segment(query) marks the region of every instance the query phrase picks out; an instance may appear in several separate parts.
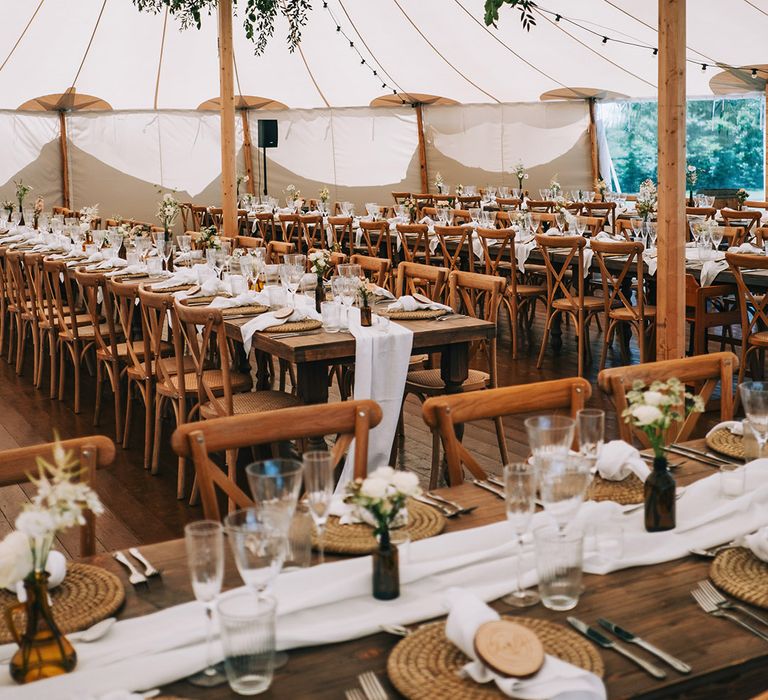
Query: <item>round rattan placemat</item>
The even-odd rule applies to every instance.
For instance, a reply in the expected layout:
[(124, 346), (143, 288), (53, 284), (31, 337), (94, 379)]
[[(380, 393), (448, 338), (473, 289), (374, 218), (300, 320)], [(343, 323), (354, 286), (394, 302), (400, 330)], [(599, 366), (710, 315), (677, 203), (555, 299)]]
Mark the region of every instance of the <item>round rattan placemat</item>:
[(596, 474), (588, 491), (587, 500), (600, 501), (610, 500), (622, 505), (628, 505), (642, 503), (644, 500), (644, 484), (636, 475), (632, 474), (620, 481), (615, 481), (607, 480)]
[(193, 286), (193, 284), (181, 284), (176, 286), (168, 287), (163, 287), (159, 288), (155, 285), (150, 285), (150, 291), (157, 293), (172, 293), (180, 291), (185, 291)]
[(766, 583), (768, 579), (768, 564), (760, 560), (747, 548), (740, 547), (722, 551), (713, 561), (710, 567), (710, 577), (717, 587), (734, 597), (750, 604), (764, 608), (768, 608), (768, 587)]
[(223, 308), (221, 310), (224, 317), (235, 315), (251, 314), (256, 315), (263, 313), (269, 309), (266, 306), (257, 304), (252, 304), (243, 306)]
[(436, 318), (451, 312), (440, 309), (422, 309), (424, 310), (406, 311), (386, 311), (378, 312), (382, 315), (394, 320), (424, 320)]
[[(53, 616), (61, 632), (66, 634), (84, 629), (113, 614), (123, 603), (125, 596), (124, 588), (119, 578), (105, 569), (81, 563), (68, 563), (66, 576), (61, 584), (50, 592)], [(16, 595), (2, 588), (0, 592), (0, 610), (18, 603)], [(14, 641), (4, 617), (0, 617), (0, 643), (8, 643)], [(23, 630), (25, 626), (25, 614), (20, 610), (14, 616), (18, 629)]]
[(279, 325), (271, 326), (262, 330), (263, 332), (270, 333), (278, 333), (299, 332), (310, 331), (322, 327), (322, 322), (315, 319), (308, 319), (300, 321), (289, 322)]
[(705, 438), (706, 445), (711, 449), (734, 458), (745, 459), (745, 455), (742, 436), (734, 435), (730, 430), (723, 428), (712, 433)]
[[(422, 626), (398, 643), (388, 658), (387, 671), (391, 681), (400, 693), (410, 700), (487, 700), (506, 697), (492, 683), (481, 685), (469, 679), (459, 678), (458, 671), (469, 659), (445, 637), (445, 621)], [(534, 631), (542, 642), (545, 652), (602, 677), (604, 666), (601, 656), (592, 644), (575, 632), (555, 623), (539, 619), (523, 617), (509, 617), (510, 620)]]
[[(331, 516), (328, 520), (323, 539), (325, 551), (339, 554), (362, 555), (372, 553), (377, 547), (377, 542), (373, 534), (373, 528), (365, 523), (339, 525), (339, 517)], [(408, 517), (408, 523), (403, 529), (407, 532), (412, 542), (439, 534), (444, 529), (446, 522), (445, 517), (435, 508), (410, 500), (407, 505)], [(312, 541), (313, 547), (317, 548), (317, 538), (313, 530)]]

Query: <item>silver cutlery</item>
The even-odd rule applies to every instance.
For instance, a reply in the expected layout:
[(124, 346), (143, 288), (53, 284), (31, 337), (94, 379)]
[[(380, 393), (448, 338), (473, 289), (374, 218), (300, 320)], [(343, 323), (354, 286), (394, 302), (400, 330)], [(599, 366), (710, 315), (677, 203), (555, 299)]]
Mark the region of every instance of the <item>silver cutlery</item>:
[(470, 478), (470, 482), (479, 487), (495, 495), (500, 498), (505, 499), (504, 493), (491, 484), (486, 481), (481, 481), (474, 478)]
[(691, 666), (677, 658), (665, 652), (649, 642), (608, 620), (604, 618), (599, 618), (598, 623), (603, 627), (611, 632), (624, 642), (635, 644), (664, 661), (678, 671), (685, 674), (691, 673)]
[(682, 450), (677, 447), (671, 446), (664, 448), (667, 453), (672, 453), (690, 460), (697, 461), (701, 463), (718, 469), (722, 466), (721, 463), (715, 461), (707, 457), (701, 456)]
[[(646, 503), (642, 502), (637, 504), (626, 507), (622, 510), (622, 514), (626, 515), (627, 514), (632, 513), (644, 508), (645, 504)], [(675, 500), (680, 500), (686, 491), (686, 487), (678, 487), (676, 493)]]
[(412, 632), (408, 628), (402, 625), (394, 624), (391, 625), (387, 624), (383, 624), (379, 626), (381, 630), (395, 636), (404, 637), (408, 636)]
[(319, 334), (320, 330), (314, 331), (298, 332), (274, 333), (268, 334), (268, 337), (275, 339), (280, 339), (292, 337), (297, 336), (305, 336)]
[(611, 649), (623, 655), (635, 663), (655, 678), (660, 679), (666, 679), (666, 672), (653, 664), (638, 656), (629, 649), (618, 643), (611, 640), (595, 629), (589, 626), (577, 618), (570, 616), (566, 618), (574, 628), (591, 641), (606, 649)]
[(361, 690), (357, 688), (353, 688), (345, 691), (345, 700), (366, 700), (365, 696)]
[(358, 675), (358, 680), (360, 683), (366, 696), (367, 700), (388, 700), (388, 695), (375, 673), (371, 671)]
[(746, 629), (765, 641), (768, 641), (768, 636), (742, 619), (733, 614), (721, 609), (704, 594), (701, 590), (698, 588), (691, 591), (691, 595), (702, 610), (709, 615), (716, 617), (723, 617), (732, 621)]
[(722, 457), (713, 453), (701, 451), (687, 446), (673, 443), (671, 446), (679, 450), (687, 452), (698, 457), (704, 457), (713, 461), (723, 464), (737, 466), (743, 466), (743, 462), (740, 462)]
[(129, 582), (135, 586), (142, 583), (147, 584), (147, 578), (137, 570), (135, 566), (130, 561), (122, 552), (118, 551), (113, 554), (113, 557), (120, 563), (126, 567), (129, 571)]
[(708, 558), (714, 558), (722, 551), (732, 548), (738, 547), (740, 545), (735, 544), (735, 540), (724, 544), (714, 546), (706, 549), (700, 548), (693, 548), (689, 550), (690, 553), (697, 556)]
[(446, 518), (452, 518), (459, 515), (459, 511), (454, 509), (449, 508), (438, 502), (430, 500), (423, 495), (418, 496), (413, 496), (413, 498), (419, 502), (432, 507), (440, 511)]
[(763, 625), (768, 626), (768, 619), (754, 612), (747, 607), (735, 602), (729, 600), (722, 595), (709, 580), (704, 580), (699, 583), (699, 587), (703, 594), (720, 609), (725, 610), (736, 610), (742, 612)]
[(145, 567), (144, 575), (147, 577), (160, 576), (160, 571), (153, 566), (140, 552), (137, 548), (133, 547), (127, 551)]
[(500, 487), (503, 489), (506, 487), (503, 481), (494, 475), (490, 474), (485, 479), (490, 483)]
[(431, 492), (427, 492), (426, 496), (432, 499), (443, 503), (457, 510), (460, 514), (465, 514), (473, 512), (478, 506), (465, 507), (438, 494)]

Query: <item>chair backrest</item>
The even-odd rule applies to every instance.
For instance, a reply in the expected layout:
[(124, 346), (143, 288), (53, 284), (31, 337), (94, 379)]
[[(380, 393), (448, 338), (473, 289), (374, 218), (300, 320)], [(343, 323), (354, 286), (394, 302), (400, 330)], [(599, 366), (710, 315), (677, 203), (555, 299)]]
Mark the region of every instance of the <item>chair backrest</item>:
[(471, 195), (467, 196), (458, 196), (457, 199), (460, 208), (466, 210), (471, 208), (475, 208), (480, 207), (481, 197), (480, 195)]
[(755, 238), (755, 246), (763, 247), (768, 240), (768, 227), (759, 227), (754, 230)]
[(238, 236), (235, 240), (235, 247), (247, 249), (249, 250), (259, 248), (265, 248), (264, 238), (252, 236)]
[[(583, 256), (582, 252), (587, 240), (580, 236), (558, 236), (538, 234), (535, 237), (537, 245), (541, 250), (546, 269), (547, 287), (547, 306), (552, 309), (555, 297), (562, 297), (574, 310), (583, 308), (584, 294)], [(566, 274), (573, 262), (577, 262), (573, 274), (579, 278), (573, 281), (576, 285), (576, 294)], [(564, 256), (563, 260), (554, 260), (551, 255), (550, 250), (561, 252)]]
[(744, 200), (743, 206), (755, 208), (760, 209), (768, 210), (768, 201), (750, 200)]
[(717, 213), (717, 209), (713, 207), (694, 207), (686, 206), (686, 216), (695, 216), (704, 217), (705, 220), (710, 219), (714, 219)]
[(443, 258), (443, 265), (451, 271), (461, 269), (462, 257), (462, 253), (467, 257), (469, 269), (472, 272), (474, 268), (474, 256), (471, 250), (470, 242), (473, 229), (467, 226), (434, 226), (435, 235), (438, 239)]
[(300, 218), (300, 214), (279, 214), (278, 217), (282, 235), (282, 241), (298, 245), (301, 229)]
[(189, 208), (191, 221), (192, 225), (191, 228), (197, 231), (201, 230), (203, 226), (207, 224), (210, 220), (210, 217), (206, 206), (191, 204)]
[(266, 256), (267, 260), (267, 264), (275, 264), (282, 263), (283, 256), (289, 254), (294, 254), (296, 251), (296, 246), (294, 243), (272, 240), (267, 243), (267, 251)]
[[(742, 210), (720, 209), (720, 215), (722, 219), (729, 226), (731, 221), (746, 221), (747, 223), (746, 228), (749, 233), (760, 221), (762, 213), (758, 211)], [(735, 225), (744, 225), (738, 223)]]
[(334, 216), (328, 218), (328, 225), (330, 229), (332, 238), (332, 247), (338, 248), (339, 251), (349, 250), (351, 242), (353, 239), (353, 233), (352, 226), (353, 220), (351, 216)]
[[(711, 354), (605, 369), (598, 374), (598, 386), (611, 396), (619, 419), (619, 434), (622, 439), (631, 443), (634, 436), (644, 448), (651, 447), (645, 434), (624, 421), (622, 415), (628, 406), (626, 394), (633, 389), (635, 381), (647, 386), (654, 381), (666, 381), (674, 377), (686, 385), (701, 385), (699, 394), (706, 405), (720, 382), (720, 420), (731, 420), (733, 413), (733, 373), (738, 367), (738, 359), (732, 352), (719, 352)], [(691, 413), (684, 420), (673, 423), (668, 430), (666, 437), (667, 443), (684, 441), (689, 439), (702, 413)]]
[(70, 340), (79, 338), (76, 303), (70, 272), (65, 261), (45, 259), (43, 263), (45, 290), (47, 297), (53, 301), (56, 314), (56, 322), (60, 331)]
[(7, 283), (9, 295), (9, 301), (17, 310), (20, 313), (26, 310), (29, 306), (30, 297), (27, 288), (27, 283), (22, 263), (24, 254), (22, 251), (12, 250), (7, 250), (6, 257)]
[[(81, 479), (93, 486), (96, 469), (111, 465), (115, 456), (115, 444), (103, 434), (64, 440), (58, 443), (65, 451), (73, 451), (79, 459)], [(40, 457), (51, 463), (57, 443), (45, 443), (37, 445), (0, 451), (0, 486), (28, 483), (30, 473), (34, 473), (36, 459)], [(85, 524), (80, 527), (80, 556), (90, 556), (95, 554), (96, 545), (95, 530), (95, 518), (91, 512), (85, 512)]]
[(565, 409), (573, 418), (591, 395), (590, 383), (582, 378), (574, 377), (565, 379), (489, 389), (485, 391), (454, 394), (428, 398), (422, 406), (423, 419), (432, 431), (439, 431), (445, 452), (449, 485), (457, 485), (463, 481), (463, 467), (467, 468), (477, 479), (485, 479), (487, 475), (474, 456), (457, 438), (455, 428), (457, 424), (509, 415), (548, 412)]
[(485, 273), (489, 275), (507, 275), (512, 272), (511, 277), (515, 277), (514, 271), (516, 267), (515, 260), (515, 232), (514, 228), (492, 229), (478, 228), (475, 233), (483, 251)]
[[(137, 325), (139, 330), (139, 338), (142, 342), (142, 348), (148, 345), (143, 333), (143, 325), (140, 320), (140, 311), (138, 303), (138, 284), (133, 281), (121, 281), (110, 277), (107, 281), (107, 290), (110, 295), (115, 312), (115, 316), (121, 332), (127, 343), (127, 353), (131, 366), (136, 370), (145, 373), (146, 367), (143, 361), (143, 352), (137, 352), (137, 348), (133, 341), (136, 337)], [(134, 323), (138, 313), (139, 323)]]
[(604, 220), (604, 226), (610, 224), (611, 232), (615, 232), (616, 226), (616, 210), (617, 206), (616, 202), (585, 202), (582, 206), (583, 213), (587, 216), (598, 217)]
[(633, 230), (631, 221), (627, 219), (618, 219), (616, 222), (616, 234), (623, 236), (626, 241), (633, 241)]
[(223, 234), (223, 208), (219, 207), (208, 207), (208, 213), (211, 218), (213, 224), (219, 233), (219, 234)]
[(391, 291), (390, 274), (391, 261), (388, 259), (355, 254), (350, 257), (349, 263), (360, 265), (362, 270), (367, 278), (378, 286), (385, 288)]
[(302, 406), (214, 419), (178, 426), (170, 441), (177, 455), (193, 459), (205, 518), (220, 521), (221, 515), (216, 492), (217, 486), (239, 509), (253, 505), (251, 498), (216, 464), (208, 457), (211, 453), (282, 442), (336, 435), (336, 440), (331, 452), (333, 463), (338, 464), (355, 439), (355, 479), (366, 476), (369, 431), (380, 423), (382, 415), (379, 405), (371, 400), (354, 401), (350, 400), (331, 404)]
[(399, 205), (404, 204), (405, 200), (407, 200), (412, 195), (408, 192), (391, 192), (392, 196), (396, 204)]
[[(591, 247), (598, 264), (601, 276), (606, 317), (612, 311), (621, 308), (626, 309), (633, 321), (642, 321), (644, 317), (644, 291), (643, 278), (644, 268), (642, 255), (644, 250), (642, 242), (621, 242), (592, 240)], [(626, 295), (624, 287), (625, 283), (631, 282), (633, 275), (637, 280), (636, 296), (637, 304), (633, 305), (631, 298)], [(610, 271), (606, 263), (606, 258), (626, 256), (618, 273)]]
[(255, 229), (263, 240), (268, 242), (275, 239), (275, 226), (274, 215), (270, 212), (256, 212), (254, 215)]
[(603, 229), (604, 224), (604, 220), (602, 217), (584, 216), (582, 215), (580, 218), (589, 232), (590, 236), (593, 237), (597, 236)]
[(360, 225), (363, 235), (363, 242), (367, 248), (367, 254), (372, 257), (385, 257), (392, 261), (392, 243), (389, 228), (389, 223), (385, 220), (378, 221), (360, 221)]
[(424, 206), (433, 206), (434, 198), (432, 194), (428, 193), (413, 193), (411, 197), (416, 206), (419, 217), (422, 216), (421, 212)]
[(323, 219), (322, 215), (303, 215), (299, 217), (303, 241), (304, 245), (306, 249), (315, 248), (327, 248), (327, 243), (323, 223)]
[(748, 228), (741, 226), (720, 226), (719, 229), (722, 233), (723, 239), (727, 242), (729, 246), (739, 246), (746, 241)]
[(753, 291), (745, 280), (743, 270), (750, 269), (755, 270), (768, 270), (768, 257), (759, 255), (726, 252), (726, 257), (729, 267), (736, 281), (742, 322), (742, 339), (743, 349), (747, 348), (750, 336), (757, 332), (763, 331), (768, 325), (768, 294), (764, 294), (765, 290)]
[(443, 301), (449, 272), (447, 268), (411, 262), (402, 262), (398, 265), (394, 295), (398, 297), (416, 292), (423, 294), (434, 301)]
[(522, 200), (519, 198), (504, 198), (496, 197), (496, 203), (502, 211), (509, 210), (519, 210)]
[(527, 202), (527, 207), (528, 211), (541, 213), (544, 212), (550, 213), (554, 210), (555, 202), (550, 200), (538, 200), (529, 199)]
[(425, 264), (430, 264), (431, 253), (429, 247), (430, 236), (427, 224), (397, 224), (396, 228), (401, 244), (401, 250), (405, 261), (410, 262), (417, 260), (419, 258), (424, 260)]
[(52, 305), (50, 308), (51, 314), (49, 315), (49, 308), (46, 300), (44, 286), (42, 267), (42, 262), (44, 258), (44, 254), (40, 253), (27, 253), (24, 257), (24, 272), (27, 288), (32, 306), (33, 312), (37, 319), (38, 323), (42, 322), (49, 323), (55, 327), (55, 316)]
[(451, 225), (459, 225), (463, 223), (471, 223), (472, 219), (470, 212), (466, 209), (462, 208), (454, 209), (449, 212), (450, 217)]
[(178, 321), (174, 308), (174, 298), (172, 293), (151, 292), (149, 285), (141, 284), (138, 290), (142, 321), (142, 330), (144, 341), (144, 349), (143, 358), (145, 375), (149, 377), (154, 375), (158, 384), (163, 384), (168, 390), (173, 390), (173, 383), (170, 378), (174, 374), (178, 374), (178, 392), (183, 396), (185, 392), (185, 372), (183, 355), (176, 354), (166, 362), (162, 360), (164, 348), (169, 339), (173, 340), (174, 351), (177, 347), (176, 340), (178, 333)]
[(93, 272), (87, 272), (81, 268), (75, 268), (74, 273), (75, 279), (82, 289), (86, 310), (89, 317), (90, 323), (94, 330), (94, 336), (97, 347), (110, 356), (115, 362), (119, 361), (118, 344), (118, 336), (112, 299), (106, 288), (106, 279), (103, 273)]

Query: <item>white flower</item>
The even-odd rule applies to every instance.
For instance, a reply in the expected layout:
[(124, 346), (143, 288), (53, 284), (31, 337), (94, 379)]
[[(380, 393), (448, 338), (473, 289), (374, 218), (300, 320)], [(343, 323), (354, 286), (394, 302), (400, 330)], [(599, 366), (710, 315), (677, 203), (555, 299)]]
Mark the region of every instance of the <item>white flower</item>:
[(689, 165), (687, 166), (688, 172), (694, 172), (696, 171), (696, 167), (692, 165)]
[(361, 494), (366, 497), (372, 499), (381, 499), (385, 497), (389, 487), (389, 483), (384, 479), (371, 477), (367, 477), (363, 482), (361, 486)]
[(56, 530), (54, 520), (50, 513), (46, 510), (38, 510), (30, 509), (22, 512), (16, 519), (15, 523), (17, 529), (26, 535), (31, 538), (40, 538), (52, 533)]
[(33, 560), (28, 537), (20, 531), (13, 531), (0, 544), (0, 587), (12, 586), (25, 577), (33, 569)]
[(392, 482), (396, 490), (401, 493), (408, 495), (416, 494), (419, 490), (419, 480), (417, 475), (413, 472), (400, 470), (401, 471), (396, 471), (392, 479)]
[(645, 426), (650, 425), (663, 418), (663, 414), (660, 409), (654, 406), (640, 404), (632, 407), (631, 412), (635, 423), (639, 426)]
[(651, 406), (658, 406), (665, 402), (665, 396), (661, 392), (655, 391), (646, 391), (643, 395), (643, 400), (646, 405)]
[(395, 471), (392, 467), (387, 466), (383, 466), (378, 468), (370, 474), (371, 477), (383, 479), (391, 481)]
[(527, 173), (525, 173), (523, 177), (525, 178), (523, 179), (527, 179), (529, 178), (529, 174)]

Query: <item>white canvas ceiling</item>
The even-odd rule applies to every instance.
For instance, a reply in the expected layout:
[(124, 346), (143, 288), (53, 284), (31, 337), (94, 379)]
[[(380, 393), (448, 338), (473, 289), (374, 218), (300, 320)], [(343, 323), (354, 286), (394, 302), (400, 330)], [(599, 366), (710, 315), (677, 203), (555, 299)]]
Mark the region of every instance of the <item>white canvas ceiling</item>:
[[(590, 86), (638, 97), (652, 97), (656, 95), (657, 60), (652, 51), (601, 39), (571, 24), (540, 14), (536, 29), (523, 31), (516, 11), (503, 7), (498, 30), (483, 27), (483, 0), (328, 0), (328, 7), (367, 58), (373, 58), (384, 81), (405, 91), (445, 96), (461, 103), (535, 102), (543, 92), (563, 86)], [(202, 30), (183, 31), (169, 18), (163, 42), (164, 16), (139, 13), (130, 0), (49, 0), (3, 1), (0, 10), (0, 109), (15, 109), (28, 100), (46, 94), (63, 92), (72, 85), (84, 55), (85, 60), (75, 83), (77, 92), (98, 96), (116, 109), (192, 109), (218, 94), (216, 17), (205, 17)], [(284, 23), (280, 22), (264, 56), (256, 57), (235, 20), (236, 60), (241, 94), (268, 97), (294, 108), (365, 106), (385, 92), (350, 47), (321, 1), (315, 1), (299, 52), (287, 51)], [(718, 61), (736, 65), (764, 62), (764, 38), (768, 25), (768, 0), (688, 0), (688, 56), (694, 61)], [(541, 0), (541, 8), (572, 18), (602, 35), (656, 46), (656, 1), (649, 0)], [(698, 64), (688, 64), (688, 94), (707, 96), (714, 69), (703, 72)], [(39, 5), (39, 10), (14, 50), (14, 46)]]

